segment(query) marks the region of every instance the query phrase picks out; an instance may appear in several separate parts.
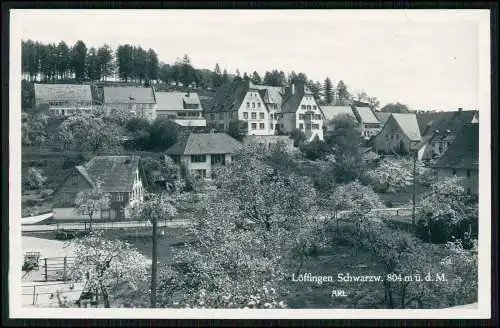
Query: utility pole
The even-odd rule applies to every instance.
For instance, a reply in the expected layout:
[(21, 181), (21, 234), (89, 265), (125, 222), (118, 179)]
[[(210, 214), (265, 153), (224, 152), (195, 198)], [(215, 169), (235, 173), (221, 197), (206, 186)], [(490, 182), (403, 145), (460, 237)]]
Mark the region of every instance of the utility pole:
[(151, 290), (151, 308), (156, 308), (157, 279), (157, 223), (157, 219), (156, 215), (153, 215), (153, 220), (152, 224), (153, 228), (153, 234), (152, 239), (153, 243), (152, 250), (152, 269)]
[(412, 225), (414, 229), (416, 225), (415, 214), (415, 206), (416, 200), (415, 202), (416, 196), (416, 165), (417, 151), (415, 150), (413, 150), (413, 188), (412, 211)]

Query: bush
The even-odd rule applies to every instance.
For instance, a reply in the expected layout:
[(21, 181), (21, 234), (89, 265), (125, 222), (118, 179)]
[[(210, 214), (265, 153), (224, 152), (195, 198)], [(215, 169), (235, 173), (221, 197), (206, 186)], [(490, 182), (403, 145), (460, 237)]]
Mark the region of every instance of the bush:
[(56, 230), (55, 238), (58, 240), (70, 240), (76, 238), (80, 238), (85, 236), (89, 234), (89, 232), (87, 231), (78, 231), (61, 229), (57, 231)]
[(53, 190), (51, 189), (43, 189), (40, 194), (41, 197), (44, 198), (48, 198), (53, 194)]

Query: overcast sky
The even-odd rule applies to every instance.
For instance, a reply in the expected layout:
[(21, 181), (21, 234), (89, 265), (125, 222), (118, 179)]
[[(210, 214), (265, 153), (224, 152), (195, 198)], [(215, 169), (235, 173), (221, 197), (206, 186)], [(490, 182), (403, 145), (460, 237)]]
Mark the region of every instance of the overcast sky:
[(262, 77), (266, 70), (279, 69), (287, 73), (293, 70), (306, 73), (310, 79), (323, 81), (328, 75), (336, 84), (341, 78), (353, 93), (363, 90), (369, 95), (378, 97), (382, 104), (399, 101), (415, 109), (453, 110), (459, 107), (470, 109), (478, 109), (478, 74), (479, 68), (478, 23), (465, 15), (447, 15), (445, 11), (428, 15), (414, 11), (300, 11), (296, 10), (278, 11), (183, 11), (179, 10), (133, 11), (116, 11), (37, 10), (17, 12), (13, 21), (19, 23), (20, 38), (45, 42), (58, 42), (62, 39), (71, 46), (78, 40), (83, 40), (88, 48), (101, 46), (106, 43), (114, 49), (121, 44), (127, 43), (155, 49), (161, 62), (171, 63), (185, 54), (189, 55), (195, 67), (213, 69), (216, 63), (233, 74), (238, 68), (241, 73), (257, 71)]

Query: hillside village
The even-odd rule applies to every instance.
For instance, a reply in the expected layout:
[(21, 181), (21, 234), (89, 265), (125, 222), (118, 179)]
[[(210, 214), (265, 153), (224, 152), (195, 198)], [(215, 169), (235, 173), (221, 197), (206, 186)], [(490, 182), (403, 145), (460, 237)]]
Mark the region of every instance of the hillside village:
[[(116, 266), (106, 279), (117, 283), (113, 287), (89, 276), (76, 300), (64, 303), (50, 291), (52, 306), (141, 307), (153, 306), (139, 292), (158, 274), (153, 307), (322, 308), (438, 308), (477, 302), (477, 269), (463, 268), (462, 255), (477, 261), (479, 142), (479, 113), (477, 109), (408, 110), (403, 104), (396, 110), (379, 104), (374, 97), (347, 95), (343, 81), (334, 91), (331, 81), (319, 86), (295, 75), (276, 84), (271, 77), (260, 81), (247, 74), (229, 76), (214, 72), (222, 81), (201, 86), (194, 82), (154, 78), (132, 82), (120, 72), (113, 81), (88, 76), (81, 79), (78, 72), (48, 75), (26, 69), (23, 84), (22, 133), (23, 237), (71, 241), (74, 253), (64, 255), (64, 278), (50, 276), (46, 259), (43, 282), (77, 280), (111, 254), (116, 254)], [(425, 269), (447, 274), (447, 280), (469, 285), (468, 291), (435, 281), (423, 288), (416, 282), (405, 288), (396, 280), (368, 291), (366, 285), (344, 285), (348, 298), (333, 298), (322, 289), (290, 283), (290, 274), (346, 272), (387, 276), (403, 272), (414, 272)], [(41, 250), (23, 248), (25, 263), (38, 260), (53, 257)], [(88, 263), (88, 253), (103, 243), (90, 244), (96, 240), (111, 240), (92, 263)], [(162, 268), (154, 274), (146, 263), (157, 256)], [(153, 224), (160, 238), (151, 254)], [(386, 266), (385, 258), (396, 255), (395, 266)], [(78, 263), (71, 270), (66, 267), (66, 256)], [(81, 294), (90, 295), (88, 306)]]

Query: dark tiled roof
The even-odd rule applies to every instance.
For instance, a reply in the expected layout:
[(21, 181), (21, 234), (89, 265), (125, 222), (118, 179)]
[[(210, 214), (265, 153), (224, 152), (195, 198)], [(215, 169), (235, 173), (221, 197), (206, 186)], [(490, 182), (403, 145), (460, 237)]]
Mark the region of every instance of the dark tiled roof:
[(151, 87), (147, 88), (143, 87), (103, 87), (103, 92), (104, 96), (103, 98), (105, 103), (127, 103), (152, 104), (156, 103), (153, 89)]
[(237, 111), (240, 107), (249, 88), (249, 82), (241, 80), (242, 81), (234, 81), (223, 85), (218, 88), (215, 95), (214, 105), (210, 107), (204, 107), (204, 112), (218, 112)]
[(131, 192), (132, 190), (134, 180), (136, 171), (138, 169), (139, 157), (129, 156), (96, 156), (83, 166), (78, 166), (77, 169), (90, 184), (95, 186), (95, 183), (98, 179), (102, 181), (102, 187), (105, 192)]
[(391, 113), (376, 111), (375, 110), (375, 115), (380, 122), (381, 126), (385, 125), (385, 124), (389, 118), (391, 114)]
[(449, 168), (478, 169), (479, 157), (479, 124), (474, 123), (472, 124), (466, 124), (458, 134), (456, 140), (451, 144), (449, 149), (438, 159), (433, 167)]
[(241, 147), (241, 143), (228, 135), (224, 133), (192, 133), (187, 137), (183, 138), (167, 150), (165, 154), (172, 155), (191, 155), (214, 154), (231, 154)]
[(297, 110), (301, 102), (304, 95), (308, 95), (313, 96), (312, 92), (308, 89), (306, 85), (302, 84), (296, 84), (294, 88), (294, 92), (292, 94), (292, 87), (288, 87), (285, 92), (283, 99), (282, 112), (287, 113), (295, 113)]
[(447, 139), (451, 135), (455, 135), (461, 131), (465, 125), (471, 123), (476, 112), (477, 111), (462, 111), (460, 112), (456, 111), (446, 115), (444, 119), (441, 120), (432, 126), (432, 130), (434, 133), (434, 139)]
[(34, 84), (35, 95), (36, 103), (46, 103), (49, 101), (65, 101), (70, 103), (87, 102), (92, 102), (92, 94), (90, 85), (70, 84)]

